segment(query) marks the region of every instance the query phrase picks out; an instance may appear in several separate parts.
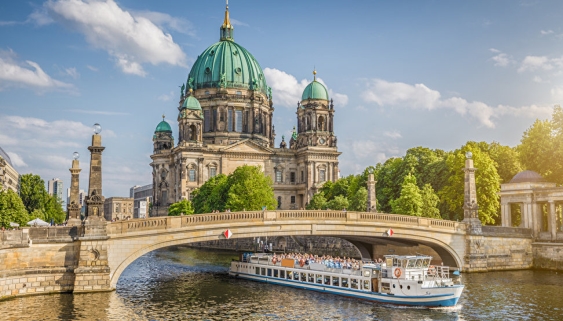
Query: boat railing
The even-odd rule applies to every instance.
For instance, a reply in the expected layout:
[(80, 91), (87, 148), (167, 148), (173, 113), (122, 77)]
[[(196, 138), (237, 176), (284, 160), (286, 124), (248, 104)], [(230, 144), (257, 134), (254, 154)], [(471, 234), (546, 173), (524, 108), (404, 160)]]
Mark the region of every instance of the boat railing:
[(450, 278), (449, 267), (450, 266), (429, 266), (428, 270), (426, 272), (426, 278), (429, 279), (434, 280), (438, 280), (449, 279)]
[[(304, 264), (302, 267), (299, 263), (295, 263), (293, 268), (298, 269), (314, 271), (325, 272), (329, 272), (343, 274), (347, 274), (357, 276), (363, 275), (361, 269), (351, 269), (343, 267), (340, 268), (336, 267), (329, 267), (321, 263)], [(254, 256), (248, 257), (248, 262), (257, 264), (266, 265), (274, 267), (282, 267), (281, 262), (277, 260), (274, 264), (271, 256), (267, 256)]]

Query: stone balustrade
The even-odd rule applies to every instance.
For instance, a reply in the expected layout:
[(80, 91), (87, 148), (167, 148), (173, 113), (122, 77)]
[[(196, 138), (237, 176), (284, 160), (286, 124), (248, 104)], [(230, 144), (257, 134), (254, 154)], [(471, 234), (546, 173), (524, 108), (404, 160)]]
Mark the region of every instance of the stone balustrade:
[(227, 212), (204, 214), (199, 214), (180, 216), (156, 217), (144, 219), (136, 219), (124, 221), (111, 222), (108, 226), (108, 234), (111, 235), (148, 231), (155, 231), (203, 225), (207, 224), (228, 223), (255, 221), (298, 221), (302, 220), (311, 221), (319, 220), (321, 221), (364, 222), (371, 222), (394, 223), (416, 227), (428, 227), (455, 232), (461, 230), (465, 230), (465, 224), (460, 222), (451, 221), (395, 214), (376, 213), (345, 211), (301, 210), (286, 210), (282, 211), (261, 211)]

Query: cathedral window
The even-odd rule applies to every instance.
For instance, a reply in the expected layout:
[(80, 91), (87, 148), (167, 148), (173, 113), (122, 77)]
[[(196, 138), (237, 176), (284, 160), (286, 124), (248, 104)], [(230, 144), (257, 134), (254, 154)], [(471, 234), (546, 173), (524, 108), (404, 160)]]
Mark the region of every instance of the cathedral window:
[(195, 169), (189, 169), (189, 181), (195, 182), (196, 178), (195, 177)]
[(234, 110), (230, 109), (228, 111), (227, 123), (228, 122), (227, 130), (228, 132), (232, 132), (233, 130), (233, 111)]
[[(237, 91), (236, 94), (236, 95), (241, 96), (242, 94), (242, 92), (241, 91)], [(236, 68), (239, 70), (240, 70), (240, 68)]]
[(211, 178), (216, 176), (217, 172), (217, 168), (215, 167), (210, 167), (209, 170), (209, 177)]
[(209, 110), (205, 110), (204, 113), (204, 130), (205, 132), (209, 132), (211, 130), (210, 127), (210, 112)]
[(277, 201), (278, 205), (277, 208), (280, 209), (281, 209), (281, 207), (282, 197), (280, 196), (278, 196)]
[(304, 177), (304, 172), (302, 169), (301, 174), (301, 183), (305, 182)]
[(325, 128), (325, 120), (323, 116), (320, 116), (319, 119), (319, 126), (318, 130), (323, 131), (327, 130)]
[(290, 172), (290, 183), (295, 183), (295, 172)]
[(235, 130), (237, 132), (242, 132), (242, 111), (238, 110), (235, 113), (235, 123), (236, 121)]
[(276, 178), (276, 182), (282, 182), (282, 171), (280, 170), (276, 170), (275, 174)]
[(205, 95), (209, 95), (211, 93), (209, 91), (205, 91)]
[(320, 169), (319, 172), (319, 182), (324, 182), (325, 180), (325, 171), (324, 169)]
[(291, 196), (291, 201), (290, 202), (291, 204), (295, 204), (295, 200), (296, 200), (295, 196)]

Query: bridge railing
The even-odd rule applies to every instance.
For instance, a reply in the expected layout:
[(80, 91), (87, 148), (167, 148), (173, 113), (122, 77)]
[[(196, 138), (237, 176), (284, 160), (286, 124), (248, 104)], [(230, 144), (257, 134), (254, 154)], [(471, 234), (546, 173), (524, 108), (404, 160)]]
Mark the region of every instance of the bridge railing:
[(179, 216), (157, 217), (113, 222), (108, 225), (108, 232), (111, 234), (120, 234), (124, 233), (162, 230), (210, 224), (243, 222), (254, 221), (285, 221), (306, 220), (354, 222), (354, 221), (365, 222), (386, 222), (392, 227), (394, 223), (404, 225), (408, 225), (454, 231), (465, 229), (463, 223), (451, 221), (395, 214), (360, 212), (344, 211), (300, 210), (285, 210), (283, 211), (262, 211), (228, 212)]

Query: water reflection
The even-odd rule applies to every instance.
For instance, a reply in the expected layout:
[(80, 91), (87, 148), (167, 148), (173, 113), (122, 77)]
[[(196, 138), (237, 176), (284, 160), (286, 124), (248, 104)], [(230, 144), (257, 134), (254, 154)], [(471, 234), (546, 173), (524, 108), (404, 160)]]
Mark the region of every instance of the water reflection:
[(0, 319), (5, 320), (230, 320), (481, 320), (558, 320), (563, 307), (558, 295), (563, 292), (563, 278), (553, 272), (523, 271), (501, 272), (463, 275), (466, 289), (457, 307), (433, 310), (387, 306), (331, 295), (229, 278), (226, 273), (231, 260), (236, 254), (179, 247), (155, 251), (140, 258), (125, 270), (119, 281), (116, 292), (73, 295), (66, 294), (26, 297), (0, 302)]

